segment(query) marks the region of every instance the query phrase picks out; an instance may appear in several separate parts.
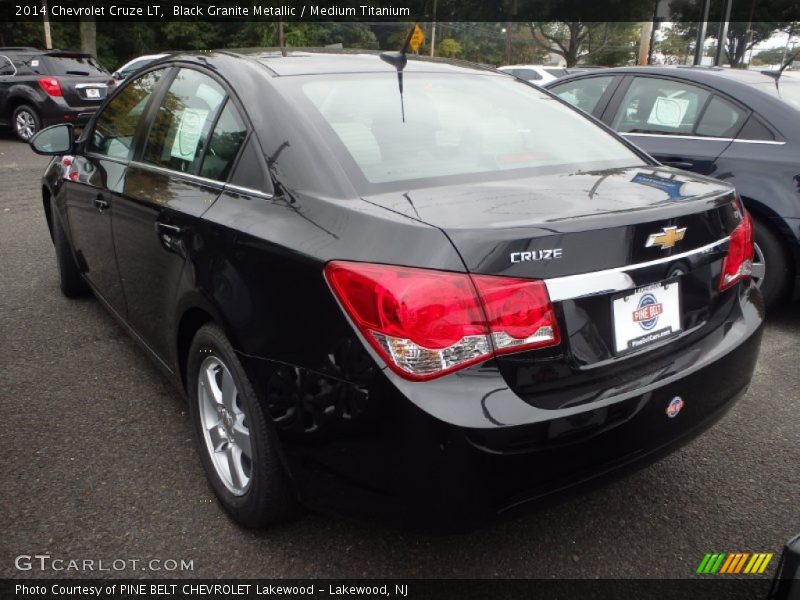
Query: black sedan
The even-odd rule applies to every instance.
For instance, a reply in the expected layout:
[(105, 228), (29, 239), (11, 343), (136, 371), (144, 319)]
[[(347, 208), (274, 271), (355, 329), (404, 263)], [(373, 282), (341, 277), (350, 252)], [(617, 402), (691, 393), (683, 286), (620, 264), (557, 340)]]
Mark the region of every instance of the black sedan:
[(261, 527), (292, 515), (295, 504), (420, 527), (467, 526), (647, 463), (687, 442), (724, 414), (750, 383), (760, 344), (763, 303), (749, 276), (753, 254), (751, 221), (730, 184), (664, 167), (548, 93), (493, 71), (392, 55), (214, 54), (175, 56), (136, 74), (114, 93), (76, 142), (68, 125), (42, 131), (31, 143), (36, 151), (56, 155), (43, 176), (42, 194), (65, 295), (94, 292), (187, 396), (202, 460), (211, 485), (224, 507), (242, 524)]
[(772, 306), (789, 297), (800, 298), (800, 74), (785, 71), (779, 79), (765, 72), (703, 67), (637, 67), (602, 70), (564, 78), (545, 87), (599, 119), (665, 164), (722, 179), (734, 185), (754, 219), (756, 252), (752, 276), (761, 288), (767, 306)]

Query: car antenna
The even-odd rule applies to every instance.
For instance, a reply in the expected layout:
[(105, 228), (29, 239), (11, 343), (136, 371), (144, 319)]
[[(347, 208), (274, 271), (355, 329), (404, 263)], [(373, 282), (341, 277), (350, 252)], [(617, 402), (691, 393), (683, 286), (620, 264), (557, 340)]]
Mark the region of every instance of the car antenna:
[(784, 71), (790, 65), (800, 56), (800, 50), (796, 50), (791, 56), (789, 56), (785, 62), (777, 71), (773, 70), (763, 70), (762, 73), (771, 77), (774, 78), (776, 87), (777, 89), (779, 86), (779, 81)]
[(398, 85), (401, 102), (401, 114), (403, 123), (405, 123), (403, 92), (403, 70), (407, 64), (407, 59), (406, 55), (412, 38), (417, 28), (416, 22), (412, 27), (407, 36), (401, 51), (389, 51), (383, 52), (379, 55), (382, 60), (395, 67), (397, 71)]

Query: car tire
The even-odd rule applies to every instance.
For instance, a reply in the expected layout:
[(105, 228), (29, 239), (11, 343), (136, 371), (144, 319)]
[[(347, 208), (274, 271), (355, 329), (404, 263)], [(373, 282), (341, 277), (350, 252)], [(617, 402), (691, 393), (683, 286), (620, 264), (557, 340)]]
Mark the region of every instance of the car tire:
[(51, 201), (50, 206), (51, 213), (52, 235), (60, 281), (60, 288), (64, 296), (73, 298), (86, 295), (90, 291), (88, 285), (82, 276), (73, 255), (60, 219), (53, 203)]
[(12, 125), (15, 133), (20, 140), (28, 143), (32, 137), (41, 129), (41, 120), (36, 110), (28, 105), (20, 105), (13, 111), (12, 118)]
[(786, 253), (780, 239), (771, 227), (759, 220), (754, 219), (755, 247), (755, 252), (753, 270), (753, 278), (760, 289), (767, 309), (774, 308), (785, 299), (791, 275), (791, 271)]
[(211, 486), (220, 503), (236, 522), (248, 528), (262, 528), (285, 521), (296, 512), (297, 504), (281, 460), (277, 435), (230, 343), (220, 328), (212, 323), (199, 328), (190, 348), (187, 364), (187, 383), (191, 417), (197, 440), (202, 463)]

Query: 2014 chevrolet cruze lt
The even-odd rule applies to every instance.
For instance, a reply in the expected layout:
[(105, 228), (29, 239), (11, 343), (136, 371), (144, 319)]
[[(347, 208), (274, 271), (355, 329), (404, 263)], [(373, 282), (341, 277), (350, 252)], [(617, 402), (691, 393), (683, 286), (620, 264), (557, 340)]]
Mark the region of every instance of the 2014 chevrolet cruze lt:
[(295, 504), (426, 527), (467, 525), (648, 462), (692, 438), (720, 417), (749, 385), (758, 352), (762, 318), (761, 296), (751, 283), (752, 225), (733, 189), (725, 183), (661, 166), (610, 131), (547, 92), (488, 70), (410, 59), (399, 83), (398, 64), (375, 55), (219, 54), (172, 56), (133, 77), (112, 94), (76, 142), (65, 124), (42, 131), (32, 143), (36, 151), (55, 155), (43, 178), (42, 194), (65, 295), (93, 291), (186, 393), (204, 467), (219, 501), (238, 522), (260, 527), (290, 515)]

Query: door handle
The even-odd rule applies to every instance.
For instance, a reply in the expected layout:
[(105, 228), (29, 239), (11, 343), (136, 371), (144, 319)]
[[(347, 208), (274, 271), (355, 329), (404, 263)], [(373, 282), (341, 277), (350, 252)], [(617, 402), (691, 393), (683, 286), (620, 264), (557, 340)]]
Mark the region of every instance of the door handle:
[(687, 161), (674, 160), (676, 161), (664, 161), (662, 164), (673, 167), (683, 169), (691, 169), (694, 165), (694, 163)]
[(104, 198), (102, 194), (98, 194), (94, 200), (94, 206), (101, 212), (109, 208), (110, 206), (109, 202)]
[(169, 224), (161, 222), (156, 222), (156, 230), (159, 234), (168, 236), (173, 237), (179, 237), (183, 232), (185, 228), (178, 226)]

